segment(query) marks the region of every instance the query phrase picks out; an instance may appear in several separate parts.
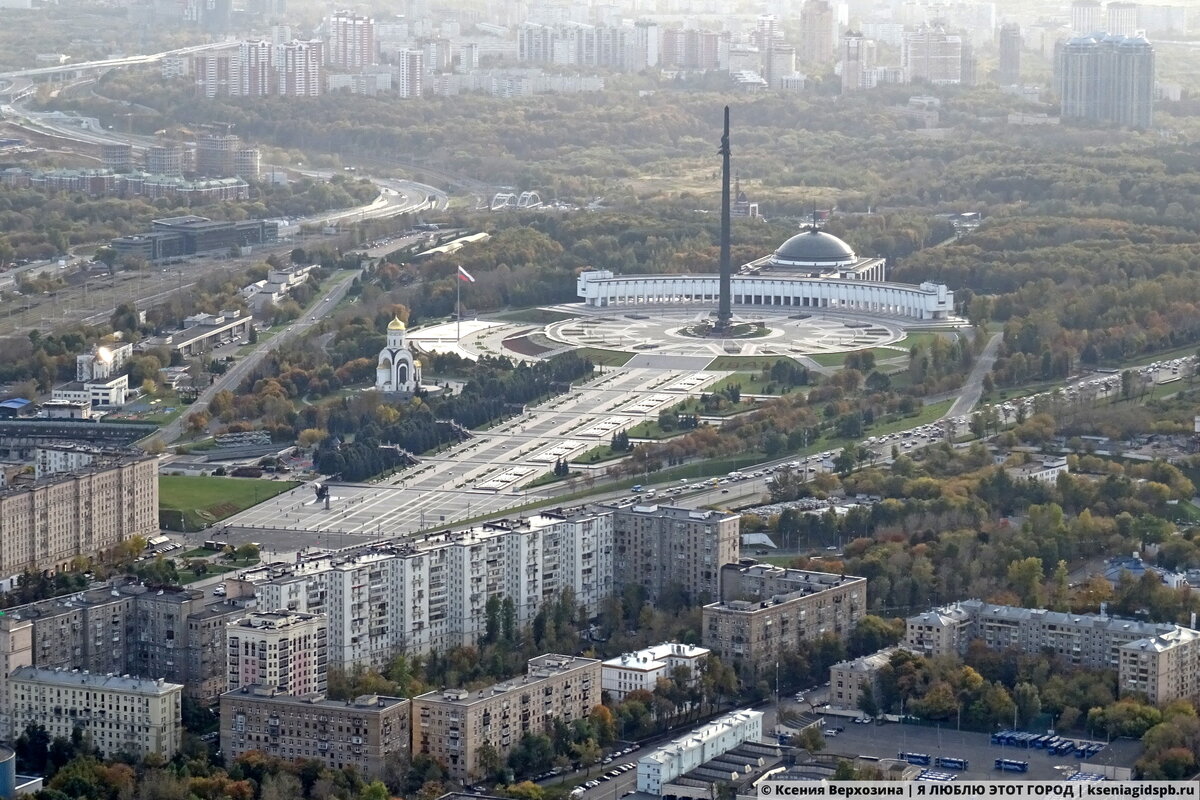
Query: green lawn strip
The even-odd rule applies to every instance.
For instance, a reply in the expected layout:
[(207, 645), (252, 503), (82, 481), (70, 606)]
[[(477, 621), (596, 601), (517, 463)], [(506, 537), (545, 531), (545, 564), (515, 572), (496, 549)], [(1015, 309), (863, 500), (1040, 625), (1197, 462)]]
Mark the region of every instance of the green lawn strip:
[(228, 517), (296, 486), (299, 482), (202, 476), (165, 476), (159, 478), (159, 504), (160, 516), (165, 512), (172, 518), (181, 520), (188, 530), (199, 530), (207, 525)]
[(622, 366), (632, 358), (632, 354), (620, 351), (591, 347), (582, 347), (575, 351), (578, 355), (590, 359), (595, 365), (613, 367)]

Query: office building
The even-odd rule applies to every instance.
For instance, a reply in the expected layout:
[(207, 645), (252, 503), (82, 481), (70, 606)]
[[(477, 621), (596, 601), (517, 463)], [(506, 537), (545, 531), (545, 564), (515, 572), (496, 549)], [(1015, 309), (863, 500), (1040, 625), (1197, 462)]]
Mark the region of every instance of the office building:
[(13, 730), (5, 734), (12, 738), (31, 724), (41, 725), (52, 738), (69, 739), (78, 727), (92, 746), (98, 749), (101, 758), (113, 758), (124, 753), (141, 758), (154, 754), (168, 760), (178, 752), (182, 735), (181, 712), (183, 686), (161, 680), (151, 680), (112, 675), (21, 666), (7, 676)]
[(1141, 37), (1129, 38), (1107, 36), (1098, 40), (1093, 37), (1077, 37), (1056, 46), (1055, 78), (1064, 118), (1073, 118), (1134, 128), (1148, 128), (1152, 125), (1155, 82), (1155, 52), (1151, 44)]
[(76, 380), (83, 381), (109, 378), (115, 373), (122, 371), (125, 365), (133, 354), (133, 348), (131, 344), (118, 344), (110, 342), (103, 345), (97, 345), (88, 353), (81, 354), (76, 357)]
[[(110, 240), (119, 257), (134, 256), (151, 262), (205, 253), (238, 250), (248, 254), (253, 246), (274, 243), (278, 238), (278, 222), (262, 220), (216, 221), (194, 215), (152, 220), (152, 229), (149, 233), (120, 237)], [(223, 179), (235, 181), (239, 179)]]
[(724, 662), (736, 668), (747, 678), (765, 673), (783, 653), (794, 652), (802, 642), (812, 641), (824, 636), (834, 636), (844, 641), (865, 613), (867, 605), (867, 582), (865, 578), (782, 568), (748, 562), (740, 564), (729, 564), (722, 568), (720, 600), (702, 608), (702, 642)]
[(784, 80), (796, 74), (796, 48), (790, 45), (782, 44), (776, 44), (763, 53), (763, 60), (764, 64), (763, 77), (771, 89), (783, 89)]
[(841, 38), (841, 78), (842, 92), (847, 93), (872, 88), (876, 85), (875, 75), (876, 57), (876, 42), (856, 32), (848, 32)]
[(293, 41), (279, 46), (276, 50), (276, 89), (278, 95), (289, 97), (314, 97), (322, 94), (323, 42), (319, 40)]
[(1131, 2), (1121, 2), (1115, 1), (1107, 3), (1106, 9), (1107, 21), (1107, 27), (1106, 31), (1110, 36), (1131, 37), (1138, 35), (1138, 4)]
[(223, 311), (217, 314), (196, 314), (185, 318), (183, 328), (175, 332), (149, 338), (143, 341), (143, 346), (147, 348), (163, 347), (187, 357), (208, 351), (221, 344), (239, 340), (248, 336), (253, 322), (252, 317), (239, 309)]
[(947, 34), (943, 28), (924, 26), (919, 29), (905, 34), (901, 52), (901, 63), (908, 81), (927, 81), (934, 84), (959, 84), (962, 80), (963, 44), (960, 36)]
[(375, 21), (371, 18), (358, 15), (348, 11), (342, 11), (334, 14), (327, 19), (328, 47), (326, 54), (326, 63), (331, 69), (356, 72), (377, 63), (375, 39)]
[(1020, 26), (1016, 24), (1004, 24), (999, 31), (999, 62), (998, 81), (1001, 86), (1010, 86), (1020, 84), (1020, 64), (1022, 44), (1022, 36)]
[(727, 714), (699, 728), (638, 760), (636, 789), (640, 793), (656, 796), (671, 794), (664, 789), (682, 776), (748, 742), (762, 741), (763, 714), (759, 711), (745, 709)]
[(1073, 36), (1086, 36), (1103, 30), (1104, 24), (1102, 17), (1102, 5), (1100, 0), (1074, 0), (1071, 6), (1071, 17), (1070, 28)]
[(270, 565), (245, 574), (260, 607), (327, 615), (329, 663), (344, 670), (358, 664), (382, 666), (397, 652), (426, 653), (475, 644), (486, 633), (488, 598), (512, 601), (517, 626), (529, 626), (542, 608), (569, 589), (576, 603), (592, 614), (599, 613), (601, 601), (613, 592), (613, 514), (607, 509), (584, 509), (566, 514), (544, 513), (525, 518), (486, 523), (469, 529), (433, 535), (424, 540), (370, 547), (354, 552)]
[(688, 685), (695, 685), (699, 680), (703, 663), (710, 653), (708, 649), (692, 645), (671, 642), (657, 645), (633, 652), (602, 662), (602, 689), (610, 704), (618, 704), (630, 693), (636, 691), (654, 692), (660, 679), (672, 681), (682, 667), (688, 671), (689, 679)]
[(526, 675), (475, 692), (459, 689), (451, 689), (428, 692), (412, 699), (412, 753), (430, 756), (443, 764), (450, 779), (471, 783), (485, 776), (480, 764), (480, 750), (486, 743), (498, 754), (502, 763), (520, 742), (525, 733), (542, 733), (554, 719), (569, 724), (573, 720), (586, 718), (601, 701), (601, 666), (598, 660), (551, 654), (529, 659)]
[(254, 612), (228, 625), (226, 632), (228, 659), (228, 688), (231, 692), (244, 686), (257, 685), (282, 694), (297, 696), (325, 695), (327, 670), (327, 622), (323, 616), (294, 612)]
[(359, 696), (352, 701), (331, 701), (319, 695), (300, 697), (278, 693), (260, 686), (247, 686), (220, 696), (220, 747), (227, 764), (232, 764), (246, 752), (257, 751), (287, 761), (302, 760), (315, 761), (332, 770), (353, 768), (369, 780), (383, 778), (387, 766), (407, 763), (410, 743), (410, 700), (374, 695)]
[(46, 479), (0, 491), (0, 574), (13, 575), (21, 572), (64, 569), (77, 557), (93, 558), (134, 536), (152, 537), (158, 530), (158, 484), (157, 459), (143, 455), (122, 455), (99, 459), (74, 473), (53, 475)]
[(720, 597), (721, 566), (737, 561), (740, 553), (740, 522), (737, 514), (653, 505), (636, 505), (631, 507), (613, 509), (614, 586), (618, 591), (628, 583), (638, 583), (644, 588), (648, 602), (657, 603), (668, 592), (681, 592), (688, 603), (704, 603)]
[(831, 3), (826, 0), (807, 0), (802, 7), (800, 13), (800, 44), (797, 50), (797, 58), (802, 64), (826, 65), (833, 62), (837, 37), (837, 18)]

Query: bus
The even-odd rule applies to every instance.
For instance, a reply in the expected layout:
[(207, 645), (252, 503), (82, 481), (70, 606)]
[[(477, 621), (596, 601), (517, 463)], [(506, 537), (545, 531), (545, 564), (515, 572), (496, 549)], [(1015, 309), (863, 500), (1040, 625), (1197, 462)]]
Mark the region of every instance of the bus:
[(898, 755), (899, 759), (914, 765), (929, 766), (932, 762), (932, 758), (929, 754), (905, 752), (901, 751)]
[(1010, 759), (1002, 759), (995, 759), (994, 768), (1002, 771), (1019, 772), (1024, 773), (1028, 771), (1029, 767), (1029, 762)]
[(960, 770), (964, 771), (968, 769), (969, 763), (966, 759), (950, 757), (942, 757), (940, 756), (935, 759), (935, 766), (942, 768)]

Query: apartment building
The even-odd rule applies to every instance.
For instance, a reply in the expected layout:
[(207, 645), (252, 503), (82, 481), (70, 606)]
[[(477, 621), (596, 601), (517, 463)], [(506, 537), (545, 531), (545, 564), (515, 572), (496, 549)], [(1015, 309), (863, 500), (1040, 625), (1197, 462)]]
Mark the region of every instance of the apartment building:
[(926, 655), (963, 654), (971, 640), (980, 640), (990, 648), (998, 650), (1011, 649), (1030, 654), (1050, 651), (1071, 665), (1101, 669), (1118, 669), (1120, 662), (1119, 653), (1122, 645), (1176, 631), (1176, 625), (1112, 617), (1105, 614), (1076, 614), (989, 604), (978, 600), (969, 600), (909, 618), (906, 625), (905, 646)]
[(526, 732), (542, 732), (553, 719), (568, 722), (586, 717), (601, 700), (601, 664), (598, 660), (551, 654), (529, 659), (526, 675), (476, 692), (456, 689), (429, 692), (412, 699), (413, 732), (411, 753), (429, 755), (445, 765), (449, 778), (469, 783), (482, 777), (479, 761), (479, 750), (486, 742), (505, 760)]
[(947, 34), (943, 28), (922, 26), (919, 30), (905, 33), (901, 51), (901, 65), (909, 82), (923, 80), (935, 84), (957, 84), (962, 82), (963, 42), (960, 36)]
[(703, 662), (711, 654), (707, 648), (672, 642), (660, 644), (614, 658), (602, 662), (602, 688), (611, 704), (619, 703), (630, 693), (636, 691), (654, 692), (660, 679), (672, 679), (679, 667), (687, 668), (690, 674), (689, 685), (695, 685), (699, 679)]
[(186, 695), (200, 702), (213, 702), (226, 688), (227, 679), (225, 625), (247, 612), (239, 600), (212, 600), (199, 591), (175, 588), (149, 588), (135, 580), (8, 609), (0, 620), (0, 657), (8, 659), (12, 666), (27, 665), (50, 669), (86, 670), (93, 674), (128, 674), (158, 678), (185, 685)]
[(1118, 684), (1121, 694), (1134, 693), (1145, 695), (1153, 704), (1160, 705), (1179, 699), (1194, 701), (1200, 697), (1200, 631), (1179, 627), (1161, 634), (1119, 646)]
[(373, 18), (358, 15), (348, 11), (339, 11), (327, 19), (326, 26), (329, 37), (328, 48), (326, 52), (326, 62), (331, 68), (356, 72), (376, 63), (375, 22)]
[(226, 634), (228, 657), (228, 689), (232, 691), (248, 685), (259, 685), (287, 695), (300, 696), (318, 694), (323, 696), (326, 691), (327, 661), (327, 623), (324, 616), (294, 612), (253, 612), (227, 626)]
[(704, 603), (720, 597), (720, 572), (723, 565), (737, 562), (740, 552), (740, 518), (737, 514), (653, 505), (636, 505), (631, 507), (612, 509), (615, 556), (613, 563), (616, 589), (620, 590), (627, 583), (637, 582), (645, 589), (648, 602), (655, 603), (670, 589), (681, 590), (690, 603)]
[(833, 635), (844, 641), (867, 609), (867, 583), (865, 578), (776, 567), (749, 562), (727, 565), (721, 569), (721, 599), (702, 608), (703, 644), (725, 662), (746, 675), (755, 675), (772, 666), (782, 653), (795, 651), (801, 642), (811, 641), (825, 635)]
[(333, 701), (316, 694), (302, 697), (278, 693), (261, 686), (247, 686), (220, 696), (220, 747), (228, 765), (252, 749), (289, 761), (297, 759), (314, 760), (331, 769), (355, 768), (368, 779), (381, 778), (388, 762), (400, 764), (408, 760), (410, 737), (410, 703), (409, 699), (372, 695), (359, 696), (352, 701)]
[(325, 615), (328, 619), (329, 664), (342, 669), (360, 664), (382, 666), (398, 650), (421, 654), (476, 643), (486, 630), (486, 606), (489, 597), (512, 599), (519, 627), (531, 624), (542, 607), (569, 588), (576, 602), (593, 614), (613, 591), (613, 515), (610, 511), (584, 509), (568, 514), (544, 513), (525, 518), (487, 523), (464, 530), (430, 535), (421, 541), (366, 548), (359, 551), (263, 567), (244, 576), (260, 607)]
[(1057, 44), (1055, 52), (1055, 80), (1064, 118), (1076, 118), (1130, 127), (1147, 128), (1152, 125), (1155, 94), (1156, 56), (1153, 46), (1142, 36), (1126, 37), (1111, 34), (1107, 36), (1082, 36)]
[(0, 491), (0, 574), (13, 575), (27, 570), (36, 571), (64, 568), (76, 557), (91, 558), (134, 536), (152, 536), (158, 532), (158, 482), (157, 459), (144, 455), (121, 455), (97, 459), (77, 471), (52, 475), (43, 480)]
[(182, 735), (181, 712), (183, 686), (165, 681), (134, 678), (130, 676), (47, 669), (24, 666), (14, 670), (8, 677), (13, 729), (7, 735), (16, 736), (30, 724), (42, 725), (52, 738), (70, 738), (76, 727), (80, 729), (104, 759), (127, 753), (141, 758), (153, 754), (169, 759), (178, 752)]
[(890, 647), (858, 658), (837, 663), (830, 667), (829, 694), (829, 702), (831, 706), (846, 709), (859, 709), (862, 696), (866, 693), (877, 693), (881, 668), (889, 664), (893, 655), (902, 648)]

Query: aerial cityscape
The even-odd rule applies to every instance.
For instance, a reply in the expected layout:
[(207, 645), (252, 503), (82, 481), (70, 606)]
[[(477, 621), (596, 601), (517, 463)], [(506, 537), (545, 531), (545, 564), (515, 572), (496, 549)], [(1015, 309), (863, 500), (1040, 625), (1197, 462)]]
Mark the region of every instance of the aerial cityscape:
[(786, 786), (1039, 781), (1070, 797), (1069, 782), (1197, 781), (1200, 768), (1200, 8), (1185, 0), (610, 0), (405, 0), (350, 4), (299, 0), (0, 0), (0, 797), (42, 800), (751, 800)]

